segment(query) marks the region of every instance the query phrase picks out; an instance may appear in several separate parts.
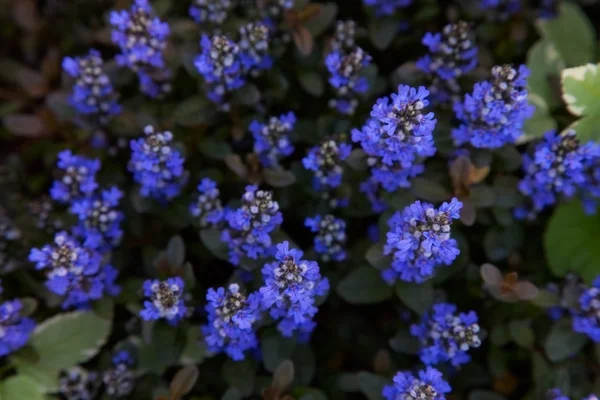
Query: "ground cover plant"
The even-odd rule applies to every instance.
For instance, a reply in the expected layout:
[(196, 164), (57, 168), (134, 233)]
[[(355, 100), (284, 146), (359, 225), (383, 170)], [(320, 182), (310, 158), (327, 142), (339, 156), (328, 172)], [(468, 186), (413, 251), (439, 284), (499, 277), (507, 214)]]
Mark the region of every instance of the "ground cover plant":
[(5, 0), (0, 3), (1, 32), (0, 75), (0, 400), (184, 399), (409, 400), (596, 399), (600, 389), (600, 73), (598, 62), (599, 3), (593, 0), (360, 0), (336, 1), (282, 0)]

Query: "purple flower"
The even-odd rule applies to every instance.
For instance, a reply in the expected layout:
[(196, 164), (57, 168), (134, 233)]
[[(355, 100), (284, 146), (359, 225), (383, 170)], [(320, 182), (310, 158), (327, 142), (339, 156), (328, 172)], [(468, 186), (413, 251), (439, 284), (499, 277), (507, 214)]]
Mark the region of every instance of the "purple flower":
[(35, 327), (35, 323), (32, 319), (28, 318), (23, 315), (23, 306), (20, 300), (12, 300), (0, 304), (0, 357), (10, 354), (24, 346), (28, 341)]
[(412, 0), (363, 0), (363, 3), (367, 6), (373, 8), (377, 16), (382, 16), (391, 15), (401, 8), (406, 8), (412, 4)]
[(331, 42), (331, 46), (333, 50), (337, 51), (341, 51), (343, 53), (347, 53), (355, 48), (356, 26), (356, 22), (352, 20), (347, 20), (345, 21), (337, 21), (336, 24), (334, 36)]
[(350, 145), (342, 142), (340, 143), (333, 139), (329, 139), (324, 141), (318, 146), (313, 147), (309, 150), (307, 155), (302, 161), (304, 166), (307, 170), (314, 171), (315, 175), (313, 184), (313, 188), (319, 191), (337, 188), (341, 185), (343, 173), (342, 163), (350, 154), (352, 149)]
[(170, 324), (175, 325), (186, 315), (187, 311), (183, 298), (184, 288), (184, 281), (179, 277), (173, 277), (164, 281), (154, 280), (146, 280), (143, 285), (144, 294), (149, 300), (144, 301), (144, 308), (140, 313), (141, 318), (147, 321), (165, 318)]
[(521, 10), (521, 0), (480, 0), (479, 4), (481, 9), (488, 12), (493, 12), (495, 17), (500, 20), (505, 20), (509, 18), (509, 16), (518, 12)]
[(220, 196), (220, 192), (215, 182), (208, 178), (204, 178), (197, 187), (199, 194), (196, 201), (190, 205), (190, 213), (201, 228), (218, 225), (223, 221), (224, 215), (224, 210), (221, 203)]
[(131, 355), (128, 351), (121, 351), (113, 356), (112, 363), (114, 365), (103, 373), (102, 380), (105, 386), (106, 394), (113, 398), (117, 398), (129, 396), (134, 388), (135, 380), (135, 372), (133, 368), (134, 361)]
[(233, 0), (193, 0), (190, 6), (189, 11), (190, 16), (197, 22), (201, 24), (209, 23), (215, 25), (221, 25), (227, 18), (231, 10), (235, 5)]
[(62, 397), (68, 400), (90, 400), (95, 398), (98, 392), (100, 381), (97, 373), (85, 369), (78, 366), (74, 366), (67, 371), (61, 373), (59, 384), (59, 392)]
[(100, 161), (96, 159), (90, 159), (80, 156), (75, 155), (69, 150), (63, 150), (58, 155), (57, 167), (59, 168), (61, 176), (53, 182), (50, 192), (52, 199), (61, 203), (68, 203), (81, 198), (89, 196), (95, 191), (98, 186), (95, 179), (96, 174), (100, 168)]
[(8, 215), (8, 211), (0, 207), (0, 272), (6, 273), (14, 270), (20, 265), (21, 253), (21, 244), (22, 232), (14, 222)]
[(329, 214), (322, 217), (319, 215), (305, 220), (305, 226), (309, 227), (316, 235), (314, 242), (315, 251), (319, 254), (324, 262), (335, 261), (339, 262), (345, 260), (347, 255), (345, 249), (346, 239), (346, 224), (343, 219), (337, 218)]
[(371, 56), (358, 46), (346, 52), (339, 50), (335, 50), (327, 55), (325, 62), (330, 74), (329, 84), (336, 89), (336, 98), (330, 101), (330, 106), (337, 109), (341, 114), (352, 115), (358, 105), (357, 94), (364, 93), (368, 88), (368, 81), (362, 74), (364, 70), (371, 62)]
[(278, 117), (270, 116), (267, 123), (261, 123), (255, 120), (250, 124), (249, 129), (252, 133), (255, 141), (254, 147), (254, 151), (259, 155), (261, 163), (266, 167), (275, 167), (279, 165), (279, 160), (293, 153), (294, 149), (288, 134), (293, 130), (296, 122), (296, 118), (294, 113), (290, 111), (286, 114), (283, 114)]
[(600, 275), (594, 281), (591, 287), (583, 289), (578, 301), (578, 309), (571, 310), (573, 321), (572, 323), (574, 331), (585, 334), (596, 343), (600, 342)]
[(398, 372), (393, 379), (394, 385), (386, 385), (383, 389), (382, 395), (388, 400), (418, 400), (445, 400), (445, 395), (451, 391), (450, 385), (444, 380), (441, 372), (431, 367), (418, 371), (418, 377), (409, 372)]
[(273, 64), (273, 59), (269, 54), (269, 29), (263, 22), (250, 22), (240, 28), (240, 38), (238, 43), (240, 50), (240, 58), (243, 70), (245, 74), (249, 74), (255, 76), (259, 75), (261, 71), (267, 70), (271, 68)]

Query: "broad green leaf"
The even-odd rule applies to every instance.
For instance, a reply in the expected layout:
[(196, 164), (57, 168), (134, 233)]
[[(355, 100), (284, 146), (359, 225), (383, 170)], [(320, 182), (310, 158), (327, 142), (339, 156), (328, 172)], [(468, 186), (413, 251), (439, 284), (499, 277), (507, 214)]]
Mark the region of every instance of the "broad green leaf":
[(588, 64), (577, 67), (563, 70), (561, 78), (563, 93), (563, 98), (569, 111), (576, 116), (591, 115), (600, 115), (600, 75), (598, 65), (592, 64)]
[(389, 17), (385, 18), (376, 18), (371, 21), (369, 25), (369, 34), (371, 41), (376, 48), (380, 50), (385, 50), (393, 41), (400, 29), (400, 24), (398, 20), (394, 18)]
[(511, 337), (515, 343), (522, 347), (526, 348), (530, 348), (534, 345), (535, 338), (533, 330), (531, 326), (531, 320), (513, 320), (509, 322), (508, 326)]
[(424, 314), (432, 306), (434, 299), (434, 294), (432, 282), (428, 281), (420, 284), (403, 282), (398, 282), (396, 285), (396, 294), (408, 308), (420, 315)]
[(547, 132), (551, 130), (556, 130), (557, 124), (553, 117), (550, 115), (546, 105), (541, 97), (536, 94), (532, 93), (529, 96), (530, 105), (531, 104), (535, 106), (535, 111), (532, 117), (525, 121), (523, 129), (523, 134), (517, 140), (517, 144), (525, 143), (541, 137)]
[(313, 96), (318, 97), (322, 95), (324, 91), (324, 84), (323, 77), (315, 71), (299, 71), (298, 74), (298, 79), (301, 85), (305, 91)]
[(17, 375), (11, 377), (0, 383), (0, 399), (5, 400), (41, 400), (45, 399), (44, 392), (44, 387), (30, 377), (21, 375)]
[(161, 374), (169, 367), (177, 364), (180, 359), (185, 343), (186, 338), (183, 331), (161, 322), (157, 322), (153, 328), (151, 343), (143, 345), (138, 351), (139, 365), (141, 369), (157, 374)]
[(546, 257), (551, 270), (556, 276), (563, 276), (570, 272), (577, 273), (590, 283), (600, 272), (600, 247), (597, 240), (600, 236), (600, 215), (591, 216), (585, 214), (581, 204), (577, 201), (573, 201), (567, 204), (563, 204), (557, 207), (546, 228), (544, 239), (544, 245)]
[(294, 339), (282, 337), (280, 333), (277, 331), (275, 332), (270, 332), (266, 334), (261, 338), (262, 348), (262, 356), (265, 368), (270, 372), (274, 372), (279, 365), (286, 359), (290, 359), (294, 350), (296, 344)]
[(204, 340), (201, 334), (200, 326), (192, 326), (187, 330), (186, 339), (186, 344), (180, 356), (180, 364), (201, 364), (206, 356), (207, 348)]
[(559, 12), (557, 17), (548, 19), (539, 19), (536, 23), (537, 28), (541, 36), (553, 44), (568, 66), (577, 66), (594, 60), (595, 56), (595, 50), (596, 34), (592, 25), (588, 18), (578, 5), (568, 2), (563, 2), (560, 6)]
[(497, 393), (489, 391), (481, 390), (473, 390), (469, 395), (468, 399), (471, 400), (504, 400), (507, 399), (503, 396)]
[(181, 236), (175, 234), (169, 241), (167, 247), (166, 253), (167, 259), (170, 265), (177, 267), (182, 266), (185, 260), (185, 245), (183, 240)]
[(588, 340), (586, 336), (582, 334), (574, 332), (571, 325), (571, 320), (563, 319), (555, 323), (545, 340), (544, 345), (545, 352), (550, 360), (554, 362), (560, 361), (568, 358), (578, 353), (585, 345)]
[(343, 299), (352, 304), (372, 304), (382, 302), (390, 298), (392, 294), (392, 288), (387, 285), (380, 276), (380, 272), (374, 268), (367, 266), (362, 266), (354, 270), (341, 281), (337, 287), (337, 292)]
[(211, 253), (216, 257), (222, 260), (228, 261), (228, 248), (227, 244), (221, 241), (221, 232), (217, 229), (212, 228), (208, 229), (204, 229), (200, 231), (200, 238), (202, 242)]
[(257, 366), (255, 361), (248, 358), (248, 359), (241, 361), (235, 361), (228, 359), (223, 366), (223, 370), (222, 373), (223, 377), (230, 387), (236, 388), (242, 396), (247, 397), (253, 392), (254, 388)]
[(214, 115), (215, 109), (214, 105), (211, 105), (204, 96), (194, 96), (183, 101), (178, 104), (173, 113), (173, 117), (176, 123), (183, 126), (193, 126), (207, 123)]
[(391, 261), (391, 257), (383, 254), (384, 249), (382, 244), (373, 244), (367, 251), (365, 255), (365, 259), (369, 262), (370, 265), (379, 270), (383, 270), (390, 267)]
[(59, 372), (86, 361), (96, 355), (106, 341), (111, 330), (112, 321), (100, 317), (92, 312), (72, 312), (57, 315), (38, 325), (31, 338), (29, 344), (37, 352), (39, 359), (36, 364), (23, 364), (18, 366), (19, 372), (32, 378), (47, 391), (55, 389)]
[(530, 75), (527, 82), (530, 94), (535, 94), (541, 97), (550, 108), (555, 108), (562, 104), (560, 97), (559, 86), (561, 72), (565, 67), (564, 61), (552, 43), (547, 40), (539, 40), (530, 49), (527, 56), (527, 65), (530, 70)]
[(316, 366), (316, 362), (315, 355), (310, 346), (305, 344), (301, 345), (297, 345), (292, 355), (292, 359), (295, 370), (295, 379), (298, 384), (307, 385), (311, 382), (315, 374)]
[(585, 143), (589, 141), (600, 141), (600, 113), (595, 115), (585, 116), (576, 121), (568, 126), (567, 130), (574, 129), (577, 135), (577, 136), (581, 143)]
[(412, 180), (410, 190), (415, 197), (431, 202), (441, 202), (449, 200), (452, 196), (449, 190), (437, 181), (423, 177), (417, 177)]
[(308, 20), (304, 25), (315, 39), (317, 37), (327, 30), (329, 26), (334, 20), (337, 14), (338, 10), (338, 6), (333, 2), (322, 4), (319, 14), (312, 18)]
[(389, 341), (389, 344), (392, 349), (398, 353), (414, 355), (414, 354), (418, 354), (420, 346), (419, 339), (411, 335), (408, 329), (399, 330)]
[(360, 372), (358, 375), (358, 382), (360, 390), (367, 398), (369, 400), (382, 400), (383, 398), (382, 391), (384, 386), (390, 383), (387, 379), (381, 376), (372, 373), (366, 372)]

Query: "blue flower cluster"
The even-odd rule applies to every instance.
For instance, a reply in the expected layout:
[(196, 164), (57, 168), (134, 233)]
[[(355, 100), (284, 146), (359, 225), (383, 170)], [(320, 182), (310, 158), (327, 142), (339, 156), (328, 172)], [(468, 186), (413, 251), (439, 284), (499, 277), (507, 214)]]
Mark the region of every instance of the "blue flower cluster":
[(67, 57), (62, 61), (62, 67), (65, 72), (75, 79), (75, 84), (69, 100), (78, 113), (94, 118), (98, 125), (104, 125), (109, 122), (111, 116), (121, 113), (121, 108), (117, 102), (117, 96), (108, 77), (103, 70), (103, 61), (100, 53), (96, 50), (92, 49), (87, 56), (75, 58)]
[(190, 16), (197, 22), (200, 24), (205, 24), (207, 23), (215, 25), (221, 25), (226, 20), (235, 4), (233, 0), (193, 0), (190, 6), (189, 11)]
[(19, 244), (22, 237), (22, 232), (14, 222), (8, 215), (7, 211), (0, 207), (0, 272), (5, 273), (17, 269), (20, 263), (18, 254), (19, 252)]
[(128, 351), (120, 351), (112, 357), (112, 367), (104, 372), (102, 378), (105, 387), (105, 391), (110, 397), (117, 398), (129, 396), (134, 388), (135, 380), (135, 374), (133, 369), (134, 361), (131, 355)]
[(339, 262), (345, 260), (347, 255), (345, 249), (346, 239), (346, 225), (345, 221), (330, 214), (323, 216), (318, 215), (314, 217), (305, 219), (305, 224), (316, 236), (314, 240), (314, 246), (315, 250), (321, 257), (324, 262), (334, 261)]
[(298, 249), (290, 249), (287, 241), (277, 245), (276, 261), (264, 265), (262, 272), (265, 283), (260, 289), (262, 297), (262, 308), (269, 311), (272, 318), (279, 320), (278, 329), (283, 336), (290, 337), (295, 331), (299, 331), (299, 339), (306, 342), (316, 325), (313, 318), (318, 310), (314, 304), (316, 297), (325, 295), (329, 289), (329, 280), (321, 277), (318, 264), (313, 261), (302, 260), (303, 252)]
[(227, 226), (222, 233), (221, 240), (228, 244), (229, 250), (229, 261), (235, 265), (239, 265), (242, 257), (256, 259), (269, 256), (272, 251), (272, 242), (270, 234), (279, 227), (283, 220), (278, 203), (273, 200), (273, 192), (261, 190), (252, 185), (247, 187), (242, 199), (242, 206), (235, 210), (226, 210), (225, 215)]
[(523, 168), (525, 175), (519, 184), (519, 191), (530, 200), (532, 210), (522, 207), (515, 210), (515, 215), (520, 218), (532, 218), (546, 208), (556, 203), (559, 196), (571, 198), (582, 191), (587, 200), (590, 212), (594, 210), (593, 201), (599, 187), (593, 180), (593, 169), (591, 175), (588, 166), (598, 164), (600, 157), (600, 146), (591, 142), (581, 145), (574, 131), (569, 131), (564, 134), (557, 134), (554, 130), (545, 134), (543, 141), (536, 146), (533, 156), (523, 155)]
[(131, 152), (131, 157), (128, 168), (136, 182), (141, 185), (140, 194), (144, 197), (151, 197), (162, 202), (169, 200), (179, 195), (182, 187), (187, 182), (187, 176), (183, 168), (184, 159), (178, 151), (174, 149), (171, 143), (174, 137), (170, 131), (158, 132), (151, 126), (147, 126), (144, 130), (144, 137), (131, 140), (130, 144)]
[(171, 91), (170, 79), (172, 73), (166, 66), (163, 52), (167, 45), (167, 39), (170, 32), (169, 24), (162, 22), (155, 14), (147, 0), (136, 0), (129, 10), (112, 11), (110, 15), (110, 23), (113, 27), (112, 34), (112, 41), (121, 49), (121, 54), (117, 55), (116, 60), (119, 65), (128, 67), (138, 74), (141, 91), (151, 97), (157, 98)]
[(259, 293), (244, 295), (238, 284), (230, 284), (227, 289), (221, 287), (216, 290), (209, 288), (206, 298), (208, 302), (205, 308), (208, 314), (208, 324), (201, 326), (209, 351), (216, 353), (225, 352), (232, 360), (241, 360), (245, 358), (244, 352), (257, 347), (258, 341), (253, 326), (259, 316), (261, 299)]
[(59, 392), (62, 397), (67, 400), (91, 400), (95, 398), (98, 392), (99, 387), (98, 380), (98, 376), (95, 372), (89, 371), (83, 368), (76, 366), (61, 374), (59, 382)]
[(427, 367), (426, 369), (420, 370), (416, 376), (409, 372), (398, 372), (393, 379), (394, 384), (384, 386), (382, 393), (383, 397), (387, 400), (445, 400), (445, 395), (451, 391), (450, 385), (444, 380), (441, 372), (432, 367)]
[(557, 16), (558, 12), (558, 9), (560, 1), (558, 0), (541, 0), (540, 7), (538, 11), (540, 18), (545, 19), (551, 19)]
[(224, 36), (220, 35), (216, 35), (211, 38), (203, 34), (200, 43), (202, 50), (195, 61), (195, 65), (199, 72), (204, 78), (208, 87), (208, 91), (207, 95), (210, 100), (222, 106), (225, 111), (229, 109), (228, 101), (226, 97), (232, 92), (241, 87), (245, 84), (241, 60), (240, 49), (236, 43)]
[(337, 21), (336, 24), (334, 35), (330, 43), (332, 50), (338, 51), (347, 52), (355, 48), (356, 30), (356, 22), (352, 20), (348, 20), (344, 21)]
[(571, 311), (573, 318), (573, 322), (572, 323), (574, 331), (585, 334), (596, 343), (600, 342), (600, 275), (594, 281), (591, 287), (588, 287), (583, 290), (578, 301), (578, 308)]
[(271, 69), (273, 63), (273, 59), (269, 53), (269, 30), (268, 26), (261, 22), (251, 22), (239, 28), (240, 37), (239, 41), (240, 57), (244, 73), (253, 76), (257, 76), (262, 71)]
[(480, 0), (480, 8), (485, 11), (493, 11), (495, 17), (501, 20), (505, 20), (511, 15), (515, 14), (521, 10), (522, 0)]
[(105, 252), (109, 251), (120, 243), (123, 232), (120, 226), (121, 222), (124, 218), (123, 212), (118, 210), (119, 203), (123, 194), (119, 189), (113, 187), (98, 194), (73, 201), (70, 211), (77, 216), (79, 221), (78, 225), (74, 226), (72, 231), (75, 235), (84, 239), (83, 245), (101, 252)]
[(50, 194), (53, 200), (65, 204), (92, 195), (98, 186), (95, 177), (101, 166), (99, 160), (86, 158), (81, 156), (75, 155), (69, 150), (63, 150), (58, 155), (58, 159), (57, 166), (60, 170), (60, 178), (54, 181), (50, 190)]
[(173, 277), (164, 281), (154, 280), (146, 280), (143, 285), (144, 294), (149, 300), (144, 300), (144, 308), (140, 313), (141, 318), (147, 321), (165, 318), (170, 324), (175, 325), (183, 318), (185, 317), (188, 310), (184, 303), (183, 297), (184, 291), (184, 281), (179, 277)]
[(13, 300), (11, 301), (6, 301), (0, 304), (0, 358), (13, 352), (24, 346), (28, 341), (35, 327), (35, 322), (31, 319), (23, 315), (23, 305), (20, 300)]
[[(52, 235), (63, 228), (64, 225), (62, 220), (54, 211), (54, 205), (48, 196), (43, 196), (39, 198), (31, 200), (27, 203), (27, 208), (30, 215), (35, 219), (34, 224), (36, 228)], [(0, 238), (4, 237), (2, 226), (2, 217), (0, 212)], [(2, 246), (0, 243), (0, 251), (2, 251)], [(2, 263), (0, 260), (0, 270)]]
[(307, 156), (302, 159), (303, 165), (307, 170), (314, 171), (315, 175), (313, 182), (313, 187), (316, 191), (335, 189), (341, 185), (343, 174), (343, 168), (341, 164), (350, 154), (352, 149), (350, 144), (339, 142), (332, 138), (324, 141), (319, 145), (309, 149)]
[(368, 88), (368, 82), (362, 73), (372, 60), (371, 56), (359, 47), (355, 47), (345, 52), (341, 50), (335, 50), (327, 55), (325, 62), (330, 74), (329, 81), (330, 85), (336, 89), (336, 98), (330, 100), (330, 106), (339, 112), (346, 115), (353, 115), (358, 104), (357, 94), (364, 93)]
[[(570, 400), (569, 396), (564, 395), (560, 389), (556, 388), (549, 390), (546, 394), (545, 400)], [(583, 400), (598, 400), (598, 396), (594, 394), (590, 394), (580, 399)]]
[(437, 120), (432, 112), (424, 112), (429, 103), (427, 99), (429, 93), (423, 86), (417, 89), (404, 85), (399, 85), (397, 93), (378, 99), (370, 114), (370, 118), (361, 130), (356, 129), (352, 130), (352, 140), (359, 143), (367, 155), (368, 164), (372, 168), (371, 183), (373, 187), (381, 186), (387, 191), (394, 191), (401, 187), (410, 187), (409, 179), (423, 172), (422, 159), (434, 155), (436, 150), (433, 138), (433, 133)]
[(421, 283), (432, 277), (437, 266), (441, 264), (450, 265), (460, 252), (456, 240), (450, 238), (452, 221), (459, 218), (459, 213), (463, 204), (454, 197), (450, 203), (445, 202), (437, 209), (431, 204), (418, 201), (404, 208), (403, 212), (396, 212), (388, 222), (390, 230), (387, 234), (387, 241), (384, 247), (384, 254), (394, 256), (391, 267), (383, 272), (383, 277), (387, 282), (392, 283), (398, 278), (404, 281)]
[(258, 154), (261, 162), (265, 167), (278, 167), (280, 159), (290, 155), (295, 150), (289, 137), (290, 132), (294, 129), (296, 118), (294, 113), (290, 111), (286, 114), (282, 114), (278, 118), (274, 116), (270, 116), (267, 123), (261, 123), (255, 120), (250, 124), (249, 129), (253, 135), (255, 141), (254, 146), (254, 152)]
[(101, 253), (90, 247), (83, 245), (77, 240), (63, 231), (56, 234), (52, 244), (48, 244), (40, 248), (32, 248), (29, 255), (29, 260), (34, 263), (36, 269), (44, 272), (47, 278), (46, 285), (51, 292), (63, 297), (62, 307), (66, 309), (71, 307), (80, 308), (87, 307), (91, 301), (101, 299), (106, 295), (115, 296), (120, 292), (120, 288), (114, 282), (117, 276), (117, 271), (111, 265), (106, 264)]
[(528, 68), (522, 64), (517, 70), (510, 65), (494, 66), (491, 72), (491, 80), (477, 83), (471, 95), (467, 94), (462, 102), (455, 102), (454, 109), (457, 118), (460, 122), (460, 126), (452, 130), (452, 135), (456, 144), (461, 145), (467, 143), (478, 148), (499, 148), (509, 143), (513, 143), (522, 135), (524, 122), (533, 115), (534, 107), (528, 104), (527, 78), (529, 74)]
[(363, 0), (363, 3), (367, 6), (373, 8), (377, 16), (391, 15), (401, 8), (406, 8), (412, 4), (413, 0)]
[(421, 340), (422, 346), (420, 356), (422, 362), (428, 365), (435, 365), (440, 363), (449, 362), (455, 367), (468, 363), (472, 359), (467, 353), (469, 349), (479, 347), (481, 343), (477, 314), (473, 311), (466, 313), (457, 313), (457, 307), (449, 303), (439, 303), (434, 305), (430, 311), (424, 314), (420, 323), (411, 325), (410, 330), (411, 334)]
[(190, 205), (190, 213), (201, 228), (206, 228), (210, 226), (215, 226), (219, 224), (223, 221), (224, 211), (220, 198), (220, 192), (215, 181), (208, 178), (204, 178), (197, 187), (199, 194), (195, 202)]

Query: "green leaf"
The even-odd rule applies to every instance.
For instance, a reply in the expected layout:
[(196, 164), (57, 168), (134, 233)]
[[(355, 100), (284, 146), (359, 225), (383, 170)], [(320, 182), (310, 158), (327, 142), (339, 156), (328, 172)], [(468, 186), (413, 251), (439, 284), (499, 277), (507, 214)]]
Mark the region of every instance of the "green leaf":
[(44, 387), (30, 377), (21, 375), (13, 376), (0, 383), (0, 399), (5, 400), (41, 400), (45, 399), (44, 392)]
[(468, 399), (471, 400), (504, 400), (507, 399), (503, 396), (494, 392), (482, 390), (473, 390), (469, 395)]
[(23, 364), (18, 366), (19, 372), (33, 379), (48, 391), (56, 389), (58, 375), (60, 371), (86, 361), (95, 356), (106, 341), (111, 330), (112, 321), (100, 317), (92, 312), (72, 312), (57, 315), (38, 325), (31, 338), (29, 344), (37, 353), (39, 360), (34, 364)]
[(291, 359), (292, 354), (296, 344), (294, 339), (282, 337), (279, 332), (272, 332), (265, 334), (262, 338), (262, 356), (265, 368), (270, 372), (274, 372), (279, 365), (286, 359)]
[(420, 315), (423, 314), (431, 308), (434, 300), (434, 293), (432, 281), (428, 281), (420, 284), (403, 282), (398, 282), (396, 285), (396, 294), (408, 308)]
[(327, 30), (329, 26), (334, 20), (337, 14), (338, 10), (338, 6), (334, 3), (324, 3), (321, 7), (319, 14), (307, 21), (304, 25), (315, 39), (317, 37)]
[(316, 361), (314, 353), (309, 345), (297, 345), (292, 355), (292, 359), (295, 370), (295, 378), (298, 384), (303, 385), (309, 385), (315, 375), (316, 367)]
[(232, 102), (240, 105), (251, 106), (256, 105), (260, 100), (261, 94), (258, 88), (253, 84), (247, 84), (234, 92)]
[(180, 356), (180, 364), (201, 364), (205, 359), (207, 350), (205, 342), (201, 334), (200, 326), (192, 326), (187, 330), (186, 339), (186, 343)]
[(573, 331), (570, 320), (563, 319), (554, 324), (545, 340), (544, 345), (545, 352), (551, 361), (556, 362), (566, 359), (580, 352), (585, 345), (588, 339), (585, 335)]
[(391, 338), (389, 342), (390, 347), (395, 351), (399, 353), (413, 355), (418, 354), (419, 350), (421, 346), (418, 338), (411, 335), (408, 329), (402, 329), (397, 332), (394, 337)]
[(600, 75), (598, 65), (591, 64), (588, 64), (577, 67), (563, 70), (561, 78), (563, 97), (568, 109), (572, 114), (577, 116), (590, 115), (596, 115), (600, 114), (600, 102), (597, 101), (600, 96)]
[(328, 399), (326, 395), (320, 390), (312, 388), (310, 388), (303, 393), (299, 398), (299, 400), (326, 400)]
[(533, 330), (531, 326), (531, 320), (511, 320), (508, 326), (511, 337), (515, 343), (522, 347), (526, 348), (530, 348), (534, 345), (535, 338)]
[(390, 45), (400, 29), (400, 25), (398, 20), (390, 17), (378, 18), (372, 20), (369, 24), (369, 34), (371, 41), (376, 48), (380, 50), (384, 50)]
[(200, 231), (200, 238), (205, 247), (216, 257), (222, 260), (228, 261), (228, 248), (227, 244), (221, 241), (221, 231), (215, 228), (211, 228), (209, 229), (204, 229)]
[(243, 397), (247, 397), (253, 392), (255, 383), (255, 378), (257, 367), (255, 361), (248, 359), (241, 361), (235, 361), (228, 359), (223, 366), (223, 376), (226, 382), (232, 387), (236, 388)]
[(152, 334), (152, 338), (151, 343), (143, 345), (138, 352), (140, 368), (147, 371), (160, 375), (169, 367), (178, 363), (185, 345), (185, 338), (182, 331), (174, 327), (161, 322), (157, 322), (154, 327)]
[(362, 266), (355, 269), (342, 280), (338, 285), (336, 290), (339, 296), (351, 304), (372, 304), (382, 302), (388, 299), (392, 296), (392, 288), (387, 285), (380, 276), (380, 272), (374, 268), (367, 266)]
[(575, 66), (587, 63), (593, 61), (595, 57), (595, 52), (596, 34), (592, 25), (588, 18), (578, 5), (568, 2), (563, 2), (560, 6), (558, 14), (556, 18), (544, 19), (539, 19), (536, 23), (537, 28), (541, 36), (553, 44), (568, 66)]
[(369, 264), (379, 270), (382, 270), (390, 267), (391, 261), (391, 257), (383, 254), (384, 249), (382, 244), (373, 244), (367, 251), (365, 255), (365, 259), (369, 262)]
[(565, 63), (553, 43), (547, 40), (539, 40), (530, 49), (527, 56), (527, 65), (530, 70), (530, 75), (527, 81), (530, 94), (535, 94), (540, 96), (551, 109), (562, 105), (560, 98), (559, 85), (561, 71), (565, 68)]
[(183, 101), (178, 104), (173, 113), (173, 117), (176, 123), (185, 127), (198, 125), (206, 123), (213, 117), (214, 113), (215, 107), (208, 102), (205, 96), (194, 96)]
[(573, 201), (567, 204), (562, 204), (557, 207), (546, 228), (544, 239), (544, 245), (546, 257), (551, 270), (556, 276), (563, 276), (570, 272), (576, 273), (590, 283), (600, 272), (600, 247), (597, 240), (600, 236), (600, 215), (591, 216), (585, 214), (581, 204), (577, 201)]
[(233, 152), (230, 145), (227, 142), (213, 138), (207, 137), (209, 138), (205, 138), (199, 142), (198, 147), (201, 153), (207, 157), (219, 160), (223, 160), (225, 157)]
[(434, 180), (422, 177), (417, 177), (412, 180), (410, 189), (413, 195), (420, 199), (422, 199), (431, 202), (441, 202), (449, 200), (451, 197), (451, 192), (438, 182)]
[(166, 251), (167, 259), (170, 265), (177, 267), (182, 266), (185, 260), (185, 245), (183, 240), (180, 235), (175, 235), (169, 240)]
[(581, 143), (585, 143), (589, 141), (600, 141), (600, 114), (596, 115), (584, 116), (567, 127), (567, 130), (574, 129), (577, 135), (577, 136)]
[(548, 107), (540, 96), (534, 93), (530, 93), (529, 98), (529, 103), (535, 106), (535, 111), (532, 117), (526, 120), (523, 128), (524, 132), (522, 136), (518, 138), (517, 143), (520, 144), (534, 140), (543, 136), (546, 132), (557, 129), (557, 124), (553, 117), (549, 113)]
[(274, 187), (286, 187), (291, 185), (296, 182), (296, 178), (293, 172), (288, 170), (267, 168), (263, 170), (263, 177), (265, 182)]
[(300, 71), (298, 74), (298, 79), (301, 85), (306, 92), (316, 97), (318, 97), (322, 95), (324, 91), (324, 83), (323, 79), (321, 75), (314, 71)]
[(384, 386), (390, 383), (387, 379), (381, 376), (372, 373), (366, 372), (358, 372), (358, 382), (360, 390), (367, 398), (369, 400), (379, 400), (383, 399), (382, 391)]

